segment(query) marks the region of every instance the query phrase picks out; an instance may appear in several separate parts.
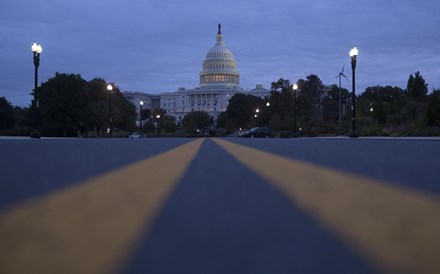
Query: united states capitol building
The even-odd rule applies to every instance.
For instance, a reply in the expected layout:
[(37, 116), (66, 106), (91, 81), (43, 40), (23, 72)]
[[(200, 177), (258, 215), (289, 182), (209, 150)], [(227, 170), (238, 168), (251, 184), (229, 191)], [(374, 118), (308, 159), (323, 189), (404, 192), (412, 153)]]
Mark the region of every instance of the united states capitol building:
[(186, 114), (192, 111), (205, 111), (215, 119), (221, 112), (226, 111), (230, 98), (237, 93), (242, 93), (262, 97), (270, 96), (270, 90), (263, 88), (263, 85), (258, 85), (253, 89), (244, 89), (240, 87), (240, 74), (237, 68), (237, 64), (230, 49), (225, 46), (221, 29), (221, 25), (219, 25), (215, 45), (209, 49), (203, 62), (202, 70), (199, 74), (200, 80), (200, 86), (192, 89), (180, 88), (174, 92), (155, 94), (151, 94), (140, 92), (124, 92), (125, 97), (136, 106), (138, 113), (140, 108), (140, 102), (143, 101), (143, 109), (148, 109), (153, 110), (159, 108), (165, 109), (168, 115), (176, 116), (177, 121), (182, 119)]

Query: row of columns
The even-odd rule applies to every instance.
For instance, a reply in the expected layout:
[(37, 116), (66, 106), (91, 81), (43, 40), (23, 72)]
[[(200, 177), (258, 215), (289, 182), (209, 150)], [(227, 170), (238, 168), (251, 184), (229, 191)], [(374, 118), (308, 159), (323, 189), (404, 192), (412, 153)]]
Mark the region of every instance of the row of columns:
[(209, 74), (205, 75), (201, 75), (200, 79), (200, 83), (202, 84), (211, 83), (234, 83), (238, 84), (239, 82), (239, 77), (238, 75), (228, 74)]
[(217, 105), (220, 103), (219, 100), (220, 98), (218, 93), (209, 93), (205, 94), (189, 94), (189, 100), (190, 106), (201, 105)]

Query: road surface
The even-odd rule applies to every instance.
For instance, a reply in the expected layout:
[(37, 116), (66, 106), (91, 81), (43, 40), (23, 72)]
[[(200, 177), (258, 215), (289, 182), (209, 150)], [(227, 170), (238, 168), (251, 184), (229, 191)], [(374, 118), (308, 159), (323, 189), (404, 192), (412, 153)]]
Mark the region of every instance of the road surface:
[(440, 273), (440, 199), (440, 164), (440, 142), (436, 140), (315, 138), (281, 139), (248, 139), (222, 138), (191, 139), (155, 138), (151, 139), (80, 139), (0, 140), (0, 273), (301, 273)]

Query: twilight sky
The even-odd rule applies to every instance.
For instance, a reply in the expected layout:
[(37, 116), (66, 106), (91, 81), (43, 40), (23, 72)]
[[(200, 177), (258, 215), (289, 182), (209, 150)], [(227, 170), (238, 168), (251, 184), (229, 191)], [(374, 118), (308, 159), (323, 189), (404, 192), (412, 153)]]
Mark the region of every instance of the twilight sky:
[(199, 85), (199, 76), (206, 53), (215, 43), (218, 23), (222, 23), (222, 32), (226, 46), (231, 49), (237, 62), (242, 88), (251, 88), (260, 83), (269, 89), (270, 83), (282, 77), (294, 81), (316, 73), (325, 84), (336, 84), (338, 74), (345, 63), (345, 73), (350, 82), (344, 80), (343, 86), (351, 91), (351, 73), (349, 51), (354, 44), (359, 48), (358, 64), (356, 71), (357, 94), (363, 92), (367, 86), (390, 85), (405, 88), (408, 76), (419, 70), (429, 85), (429, 90), (440, 88), (440, 1), (436, 0), (249, 0), (85, 0), (47, 0), (41, 1), (19, 0), (0, 0), (0, 97), (6, 97), (13, 105), (24, 106), (30, 105), (34, 71), (31, 46), (35, 40), (42, 44), (43, 49), (39, 71), (39, 83), (44, 82), (56, 72), (81, 74), (84, 79), (89, 80), (100, 77), (119, 86), (122, 91), (139, 91), (151, 93), (174, 92), (180, 87), (193, 88)]

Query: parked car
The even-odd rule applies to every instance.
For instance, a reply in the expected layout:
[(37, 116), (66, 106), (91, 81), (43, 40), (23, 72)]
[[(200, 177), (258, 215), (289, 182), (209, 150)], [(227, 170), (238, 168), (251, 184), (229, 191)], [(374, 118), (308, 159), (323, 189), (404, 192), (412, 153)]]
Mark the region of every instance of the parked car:
[(271, 137), (271, 132), (269, 128), (263, 127), (256, 127), (254, 128), (253, 128), (241, 135), (241, 137), (249, 138), (260, 137), (267, 138)]
[(247, 132), (248, 131), (244, 131), (240, 130), (238, 131), (236, 131), (228, 135), (228, 137), (234, 138), (239, 137), (243, 137), (241, 136)]
[(127, 137), (130, 138), (141, 138), (140, 134), (138, 133), (132, 133)]

